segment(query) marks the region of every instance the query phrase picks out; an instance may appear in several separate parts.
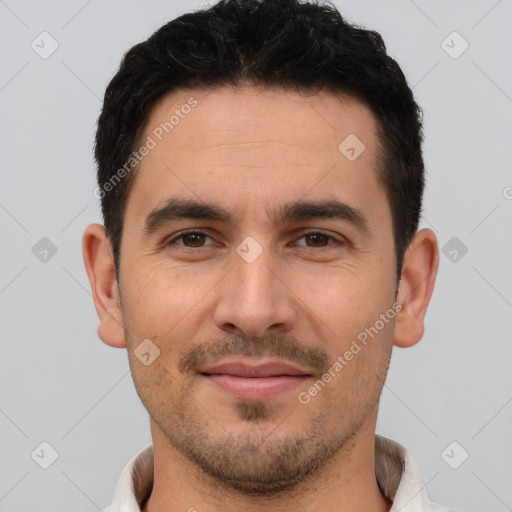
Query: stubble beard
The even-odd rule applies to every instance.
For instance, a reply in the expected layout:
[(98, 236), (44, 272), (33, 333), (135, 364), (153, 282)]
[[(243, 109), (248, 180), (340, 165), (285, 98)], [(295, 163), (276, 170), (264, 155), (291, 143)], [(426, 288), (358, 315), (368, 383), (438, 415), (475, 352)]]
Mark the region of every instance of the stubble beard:
[[(192, 471), (196, 470), (197, 479), (206, 485), (235, 495), (247, 497), (269, 497), (291, 491), (317, 473), (343, 451), (350, 451), (355, 437), (371, 413), (377, 407), (381, 389), (354, 417), (350, 406), (338, 397), (336, 389), (324, 389), (315, 402), (316, 409), (310, 414), (303, 431), (290, 436), (289, 429), (294, 427), (293, 410), (285, 417), (273, 401), (234, 400), (233, 404), (240, 428), (230, 432), (223, 425), (222, 417), (217, 418), (194, 398), (194, 384), (197, 374), (186, 373), (198, 363), (192, 351), (191, 358), (179, 369), (185, 377), (180, 386), (180, 391), (173, 400), (168, 395), (159, 400), (151, 391), (160, 388), (175, 388), (176, 382), (164, 367), (147, 379), (134, 380), (137, 392), (151, 418), (168, 440), (170, 447), (183, 457), (184, 463), (193, 462)], [(236, 353), (242, 355), (261, 355), (263, 345), (251, 344), (246, 340), (244, 346), (235, 342), (218, 345), (228, 353)], [(293, 344), (284, 343), (279, 337), (266, 347), (278, 347), (267, 352), (272, 355), (289, 356), (294, 353)], [(320, 369), (329, 363), (323, 354), (315, 354), (311, 360)], [(302, 405), (297, 402), (296, 407), (311, 407)], [(237, 352), (231, 351), (232, 347), (238, 347)], [(388, 366), (384, 369), (384, 381)], [(288, 352), (278, 353), (283, 350), (292, 350)]]
[(286, 419), (274, 420), (279, 417), (274, 405), (268, 402), (236, 401), (235, 408), (239, 419), (247, 428), (234, 434), (227, 431), (222, 425), (220, 419), (212, 418), (199, 406), (194, 410), (195, 401), (190, 399), (188, 392), (182, 392), (174, 411), (180, 411), (171, 416), (167, 409), (152, 417), (173, 448), (198, 469), (197, 476), (204, 484), (245, 497), (269, 497), (292, 490), (308, 479), (342, 450), (350, 445), (351, 440), (362, 426), (363, 421), (349, 429), (342, 428), (330, 433), (326, 427), (329, 423), (329, 407), (313, 414), (306, 432), (302, 434), (283, 436), (287, 427)]

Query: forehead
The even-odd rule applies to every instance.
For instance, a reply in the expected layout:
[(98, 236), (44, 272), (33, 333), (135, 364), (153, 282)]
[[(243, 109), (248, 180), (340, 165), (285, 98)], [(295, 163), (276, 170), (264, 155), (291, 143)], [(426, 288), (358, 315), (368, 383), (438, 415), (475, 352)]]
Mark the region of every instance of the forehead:
[[(149, 114), (144, 134), (153, 136), (157, 141), (194, 150), (208, 150), (231, 144), (271, 143), (302, 147), (314, 153), (328, 149), (338, 150), (338, 145), (349, 135), (357, 135), (370, 150), (366, 156), (374, 153), (376, 121), (372, 113), (364, 104), (352, 97), (327, 91), (308, 95), (281, 89), (272, 89), (250, 86), (236, 88), (221, 87), (213, 89), (180, 90), (167, 94), (154, 104)], [(244, 151), (247, 147), (230, 148), (231, 151)]]
[(352, 98), (329, 92), (307, 95), (289, 91), (254, 87), (212, 89), (191, 89), (175, 91), (164, 96), (152, 106), (140, 141), (144, 144), (150, 141), (151, 148), (140, 163), (128, 202), (134, 203), (141, 215), (165, 201), (167, 197), (179, 195), (206, 202), (225, 201), (242, 211), (255, 199), (274, 203), (278, 201), (287, 202), (308, 195), (310, 199), (325, 198), (328, 194), (351, 200), (356, 208), (361, 208), (362, 195), (385, 195), (383, 188), (377, 183), (378, 147), (376, 119), (366, 106)]

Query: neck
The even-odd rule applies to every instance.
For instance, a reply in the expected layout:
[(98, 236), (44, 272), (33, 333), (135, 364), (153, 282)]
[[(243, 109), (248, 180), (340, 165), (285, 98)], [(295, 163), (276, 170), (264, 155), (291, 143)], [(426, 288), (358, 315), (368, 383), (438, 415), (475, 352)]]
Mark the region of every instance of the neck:
[(178, 510), (194, 512), (233, 512), (241, 510), (249, 512), (266, 512), (270, 509), (277, 512), (294, 512), (299, 509), (314, 512), (333, 510), (360, 512), (371, 510), (375, 512), (389, 512), (392, 504), (381, 494), (375, 475), (375, 434), (376, 412), (374, 417), (362, 427), (350, 441), (324, 466), (318, 470), (305, 481), (293, 488), (278, 495), (263, 498), (242, 495), (219, 485), (205, 477), (201, 470), (172, 447), (158, 426), (151, 421), (154, 455), (154, 482), (152, 494), (141, 512), (172, 512)]

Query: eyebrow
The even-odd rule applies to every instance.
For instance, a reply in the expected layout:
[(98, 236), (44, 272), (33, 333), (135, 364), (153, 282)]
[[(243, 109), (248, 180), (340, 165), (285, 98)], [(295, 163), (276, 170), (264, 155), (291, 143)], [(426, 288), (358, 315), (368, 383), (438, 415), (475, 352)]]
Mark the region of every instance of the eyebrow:
[[(282, 205), (272, 217), (276, 224), (292, 221), (303, 221), (315, 219), (335, 219), (347, 222), (352, 225), (364, 234), (368, 236), (371, 232), (368, 220), (360, 210), (338, 200), (309, 201), (300, 200)], [(148, 236), (152, 234), (164, 225), (173, 221), (187, 219), (196, 219), (220, 221), (226, 223), (233, 223), (234, 217), (230, 212), (220, 205), (175, 197), (170, 197), (163, 206), (152, 211), (146, 218), (143, 229), (144, 234)]]

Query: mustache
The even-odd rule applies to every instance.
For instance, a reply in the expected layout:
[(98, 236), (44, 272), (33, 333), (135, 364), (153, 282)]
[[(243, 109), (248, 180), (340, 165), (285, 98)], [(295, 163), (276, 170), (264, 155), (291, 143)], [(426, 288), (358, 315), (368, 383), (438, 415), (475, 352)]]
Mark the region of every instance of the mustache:
[(221, 338), (208, 343), (194, 342), (179, 356), (178, 369), (182, 374), (197, 371), (202, 365), (214, 363), (227, 356), (264, 357), (274, 357), (316, 370), (323, 375), (330, 367), (328, 354), (322, 348), (305, 346), (292, 337), (282, 336), (274, 333), (262, 338), (258, 338), (240, 335), (234, 335), (227, 338)]

